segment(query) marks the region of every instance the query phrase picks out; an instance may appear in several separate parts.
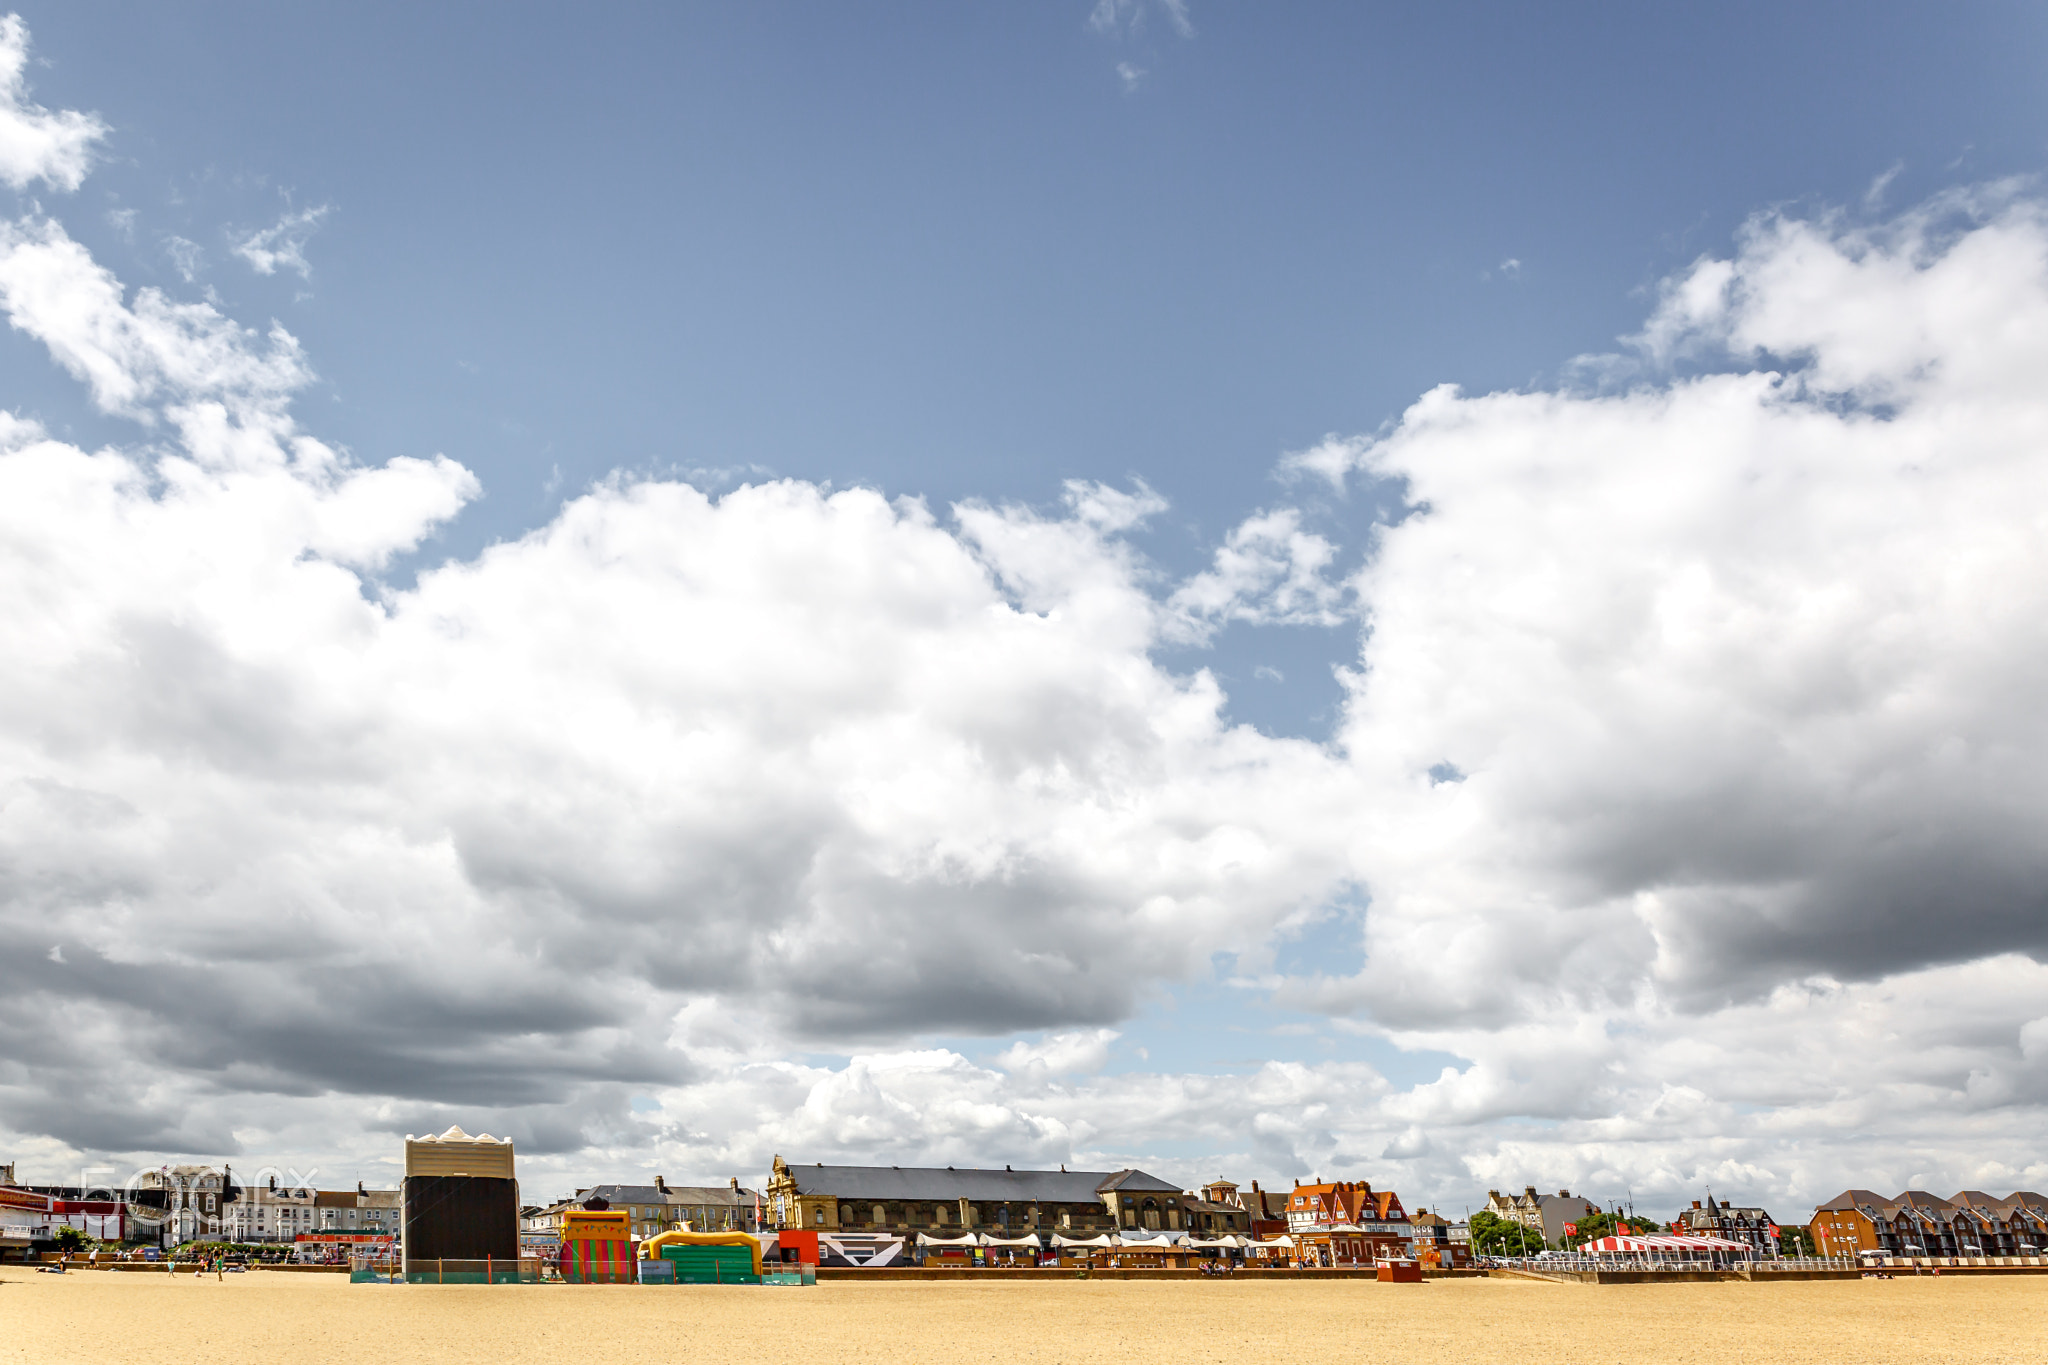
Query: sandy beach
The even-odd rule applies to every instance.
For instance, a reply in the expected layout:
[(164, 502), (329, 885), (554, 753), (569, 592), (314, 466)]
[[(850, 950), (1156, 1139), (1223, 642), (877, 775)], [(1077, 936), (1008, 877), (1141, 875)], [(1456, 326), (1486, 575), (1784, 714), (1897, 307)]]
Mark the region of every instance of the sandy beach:
[(1361, 1281), (1265, 1284), (1190, 1281), (1017, 1283), (824, 1283), (812, 1288), (658, 1288), (550, 1285), (513, 1287), (349, 1285), (343, 1277), (254, 1272), (225, 1279), (94, 1273), (54, 1276), (0, 1271), (0, 1360), (43, 1364), (150, 1359), (168, 1365), (230, 1365), (314, 1354), (326, 1365), (363, 1361), (557, 1365), (567, 1360), (781, 1362), (808, 1355), (889, 1361), (1172, 1362), (1511, 1362), (1516, 1365), (1640, 1362), (2036, 1362), (2048, 1359), (2042, 1328), (2048, 1277), (1998, 1277), (1839, 1282), (1596, 1287), (1466, 1279), (1396, 1287)]

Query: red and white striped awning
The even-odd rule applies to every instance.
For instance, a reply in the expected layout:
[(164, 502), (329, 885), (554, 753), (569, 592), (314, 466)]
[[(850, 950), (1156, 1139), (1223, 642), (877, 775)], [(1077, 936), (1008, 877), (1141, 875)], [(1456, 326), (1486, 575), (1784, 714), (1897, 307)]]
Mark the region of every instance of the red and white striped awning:
[(1754, 1249), (1750, 1244), (1716, 1237), (1662, 1234), (1635, 1236), (1612, 1236), (1588, 1242), (1583, 1250), (1590, 1254), (1611, 1253), (1664, 1254), (1707, 1253), (1718, 1251), (1750, 1251)]

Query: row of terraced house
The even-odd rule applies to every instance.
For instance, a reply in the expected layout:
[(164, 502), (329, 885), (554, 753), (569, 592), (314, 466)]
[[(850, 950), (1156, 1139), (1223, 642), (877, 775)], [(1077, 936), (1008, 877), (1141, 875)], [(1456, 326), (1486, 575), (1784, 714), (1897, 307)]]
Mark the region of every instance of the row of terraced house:
[(1913, 1189), (1890, 1198), (1866, 1189), (1850, 1189), (1819, 1206), (1809, 1227), (1817, 1250), (1826, 1255), (1856, 1255), (1874, 1252), (1900, 1257), (2009, 1257), (2048, 1254), (2048, 1197), (2027, 1190), (2001, 1196), (1967, 1189), (1947, 1199)]

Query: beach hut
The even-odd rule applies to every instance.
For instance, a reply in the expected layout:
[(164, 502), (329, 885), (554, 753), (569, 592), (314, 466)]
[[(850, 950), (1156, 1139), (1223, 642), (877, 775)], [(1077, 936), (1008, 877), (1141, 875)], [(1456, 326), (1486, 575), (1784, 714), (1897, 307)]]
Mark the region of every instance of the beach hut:
[(1190, 1237), (1187, 1244), (1190, 1249), (1204, 1253), (1218, 1260), (1233, 1260), (1242, 1258), (1248, 1239), (1231, 1233), (1217, 1238), (1205, 1239)]
[(1294, 1238), (1284, 1234), (1270, 1239), (1246, 1239), (1246, 1253), (1248, 1261), (1255, 1259), (1269, 1265), (1290, 1262), (1296, 1252)]
[(1185, 1231), (1127, 1229), (1116, 1235), (1117, 1252), (1113, 1263), (1129, 1267), (1170, 1267), (1185, 1268), (1189, 1253), (1187, 1246), (1188, 1235)]
[(1092, 1237), (1075, 1237), (1056, 1233), (1051, 1238), (1061, 1266), (1093, 1266), (1115, 1246), (1114, 1234), (1105, 1233)]
[(984, 1263), (990, 1265), (1002, 1263), (1036, 1265), (1044, 1244), (1037, 1234), (1029, 1234), (1012, 1238), (999, 1237), (992, 1234), (982, 1234), (981, 1241), (985, 1249)]
[(919, 1258), (924, 1264), (964, 1267), (974, 1264), (981, 1240), (975, 1233), (968, 1232), (954, 1237), (935, 1236), (928, 1233), (917, 1233), (915, 1240)]

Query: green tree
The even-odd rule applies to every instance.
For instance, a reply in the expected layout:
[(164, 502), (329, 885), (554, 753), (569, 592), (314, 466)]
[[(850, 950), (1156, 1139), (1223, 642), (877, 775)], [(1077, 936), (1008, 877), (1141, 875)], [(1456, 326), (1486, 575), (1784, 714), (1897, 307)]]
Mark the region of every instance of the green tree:
[(1520, 1256), (1533, 1255), (1547, 1248), (1539, 1233), (1485, 1210), (1472, 1215), (1468, 1223), (1473, 1248), (1476, 1254), (1491, 1256)]
[(1560, 1240), (1561, 1247), (1576, 1250), (1583, 1247), (1587, 1242), (1615, 1235), (1644, 1235), (1666, 1231), (1665, 1226), (1651, 1219), (1602, 1211), (1597, 1211), (1574, 1220), (1575, 1231), (1566, 1233)]
[(55, 1232), (54, 1239), (59, 1250), (68, 1253), (85, 1249), (89, 1240), (84, 1232), (74, 1226), (62, 1225)]
[(1797, 1257), (1812, 1257), (1818, 1255), (1810, 1229), (1803, 1226), (1790, 1226), (1780, 1225), (1778, 1242), (1781, 1255)]

